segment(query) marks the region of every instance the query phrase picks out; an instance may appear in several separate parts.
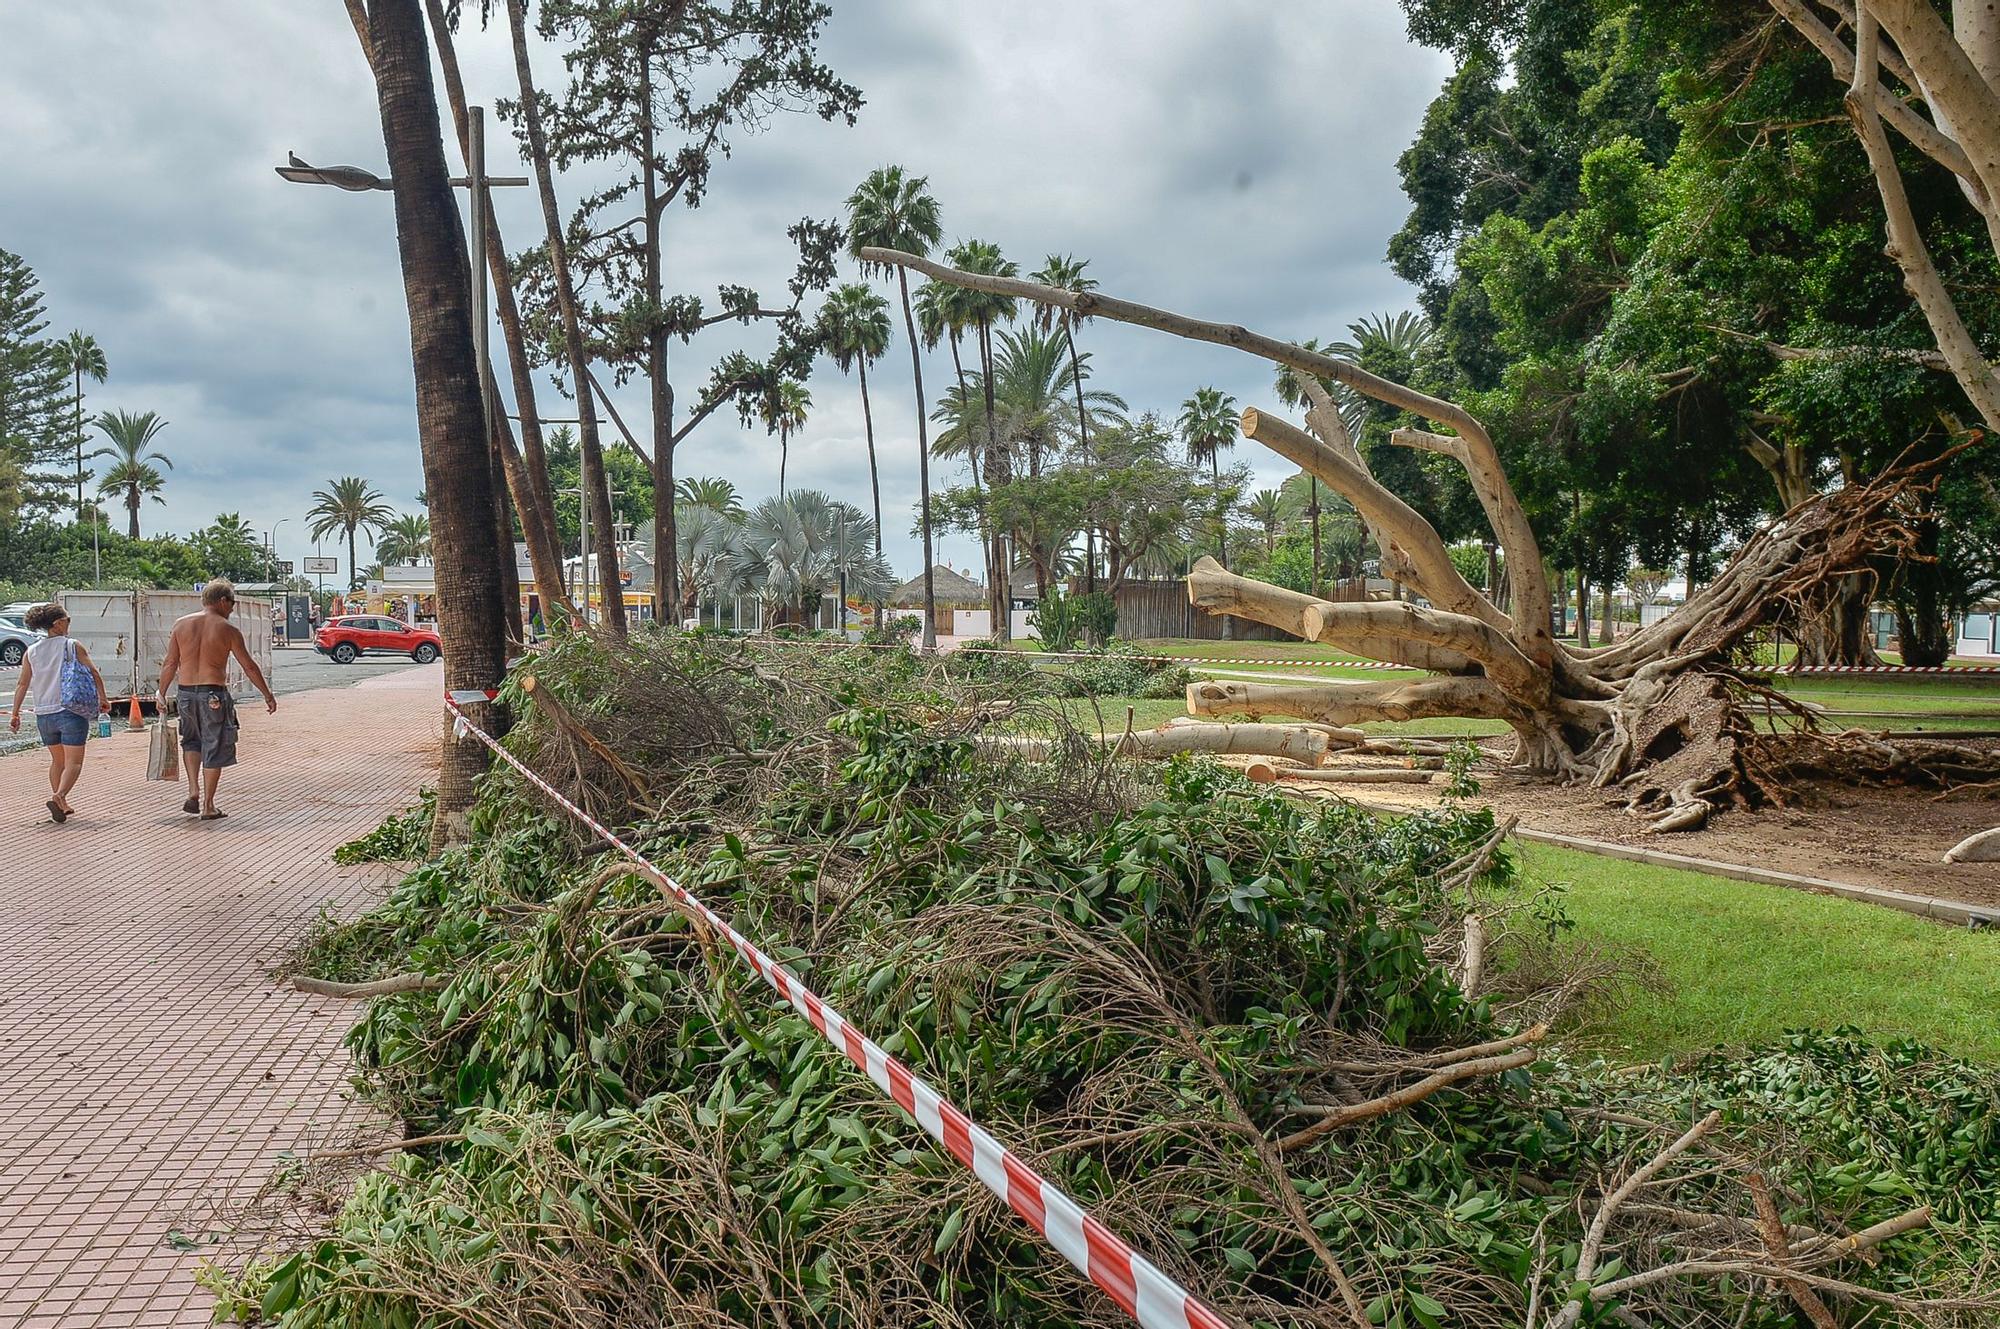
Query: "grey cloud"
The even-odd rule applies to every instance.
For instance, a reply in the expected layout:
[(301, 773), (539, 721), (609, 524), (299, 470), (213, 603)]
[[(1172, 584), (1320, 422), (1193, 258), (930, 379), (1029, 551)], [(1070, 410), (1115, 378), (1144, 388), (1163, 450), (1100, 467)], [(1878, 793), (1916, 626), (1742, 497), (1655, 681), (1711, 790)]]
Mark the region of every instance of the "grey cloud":
[[(1445, 69), (1435, 56), (1407, 47), (1391, 0), (1324, 8), (1234, 0), (966, 5), (953, 0), (838, 0), (825, 54), (869, 99), (854, 130), (803, 117), (781, 117), (718, 168), (705, 206), (670, 218), (670, 285), (709, 296), (722, 280), (780, 292), (794, 260), (783, 229), (802, 215), (831, 217), (867, 170), (891, 160), (930, 176), (951, 238), (978, 234), (1032, 269), (1050, 251), (1086, 256), (1106, 290), (1297, 336), (1337, 334), (1353, 317), (1410, 302), (1379, 256), (1405, 210), (1392, 168)], [(0, 245), (24, 254), (42, 277), (54, 327), (91, 330), (108, 349), (113, 380), (90, 389), (91, 405), (160, 410), (173, 424), (161, 444), (179, 463), (147, 529), (193, 529), (219, 510), (241, 510), (262, 528), (284, 517), (283, 553), (299, 554), (309, 493), (335, 474), (366, 473), (403, 507), (421, 485), (404, 313), (388, 198), (282, 185), (270, 170), (286, 153), (379, 168), (382, 156), (372, 88), (339, 8), (214, 0), (198, 25), (171, 7), (123, 6), (109, 41), (102, 14), (82, 6), (13, 6), (0, 56)], [(1268, 400), (1269, 367), (1239, 354), (1098, 322), (1083, 333), (1102, 385), (1168, 415), (1193, 387), (1212, 382), (1247, 403)], [(871, 378), (888, 550), (900, 570), (915, 570), (916, 425), (899, 317), (895, 345)], [(791, 479), (868, 505), (858, 386), (821, 364), (811, 425), (793, 447)], [(776, 488), (778, 445), (725, 412), (682, 444), (677, 471), (725, 475), (753, 498)], [(505, 33), (473, 27), (458, 36), (471, 97), (490, 106), (513, 87)], [(674, 352), (676, 387), (686, 400), (727, 350), (768, 346), (769, 330), (721, 328)], [(541, 222), (530, 191), (511, 191), (496, 207), (512, 246), (532, 244)], [(616, 393), (622, 414), (643, 431), (645, 395), (636, 383)], [(566, 206), (614, 173), (598, 168), (562, 182)], [(545, 87), (562, 78), (556, 53), (538, 48), (534, 64)], [(495, 123), (488, 138), (496, 157), (513, 155), (508, 128)], [(925, 367), (932, 400), (949, 372), (942, 354)], [(1270, 483), (1289, 469), (1264, 456), (1245, 456)], [(543, 411), (566, 416), (572, 407), (543, 387)], [(942, 545), (960, 563), (977, 557), (968, 541)]]

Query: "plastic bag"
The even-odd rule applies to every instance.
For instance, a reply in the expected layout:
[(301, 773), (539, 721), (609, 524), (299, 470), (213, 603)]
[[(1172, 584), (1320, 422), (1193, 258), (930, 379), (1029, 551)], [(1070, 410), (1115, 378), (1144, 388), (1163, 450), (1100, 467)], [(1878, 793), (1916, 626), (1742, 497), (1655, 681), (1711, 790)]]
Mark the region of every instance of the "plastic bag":
[(150, 732), (146, 779), (150, 780), (177, 781), (182, 777), (178, 719), (162, 716)]

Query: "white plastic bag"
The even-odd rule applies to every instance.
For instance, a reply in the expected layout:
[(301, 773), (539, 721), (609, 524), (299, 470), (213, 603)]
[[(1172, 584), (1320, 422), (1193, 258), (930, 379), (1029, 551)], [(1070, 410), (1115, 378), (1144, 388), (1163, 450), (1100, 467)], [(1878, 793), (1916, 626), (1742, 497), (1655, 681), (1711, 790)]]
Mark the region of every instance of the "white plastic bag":
[(150, 733), (147, 769), (147, 780), (178, 782), (182, 775), (178, 719), (162, 715)]

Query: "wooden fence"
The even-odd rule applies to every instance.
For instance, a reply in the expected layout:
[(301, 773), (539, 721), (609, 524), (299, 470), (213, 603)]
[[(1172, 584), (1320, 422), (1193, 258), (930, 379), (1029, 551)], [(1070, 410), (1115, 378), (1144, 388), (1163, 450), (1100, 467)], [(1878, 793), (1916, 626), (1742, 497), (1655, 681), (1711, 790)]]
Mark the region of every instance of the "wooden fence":
[[(1237, 616), (1212, 613), (1189, 604), (1185, 581), (1178, 579), (1128, 579), (1113, 594), (1118, 613), (1116, 635), (1126, 639), (1171, 638), (1221, 640), (1225, 618), (1231, 620), (1233, 639), (1249, 641), (1297, 641), (1294, 635)], [(1326, 598), (1341, 603), (1361, 601), (1368, 597), (1363, 579), (1334, 583)]]

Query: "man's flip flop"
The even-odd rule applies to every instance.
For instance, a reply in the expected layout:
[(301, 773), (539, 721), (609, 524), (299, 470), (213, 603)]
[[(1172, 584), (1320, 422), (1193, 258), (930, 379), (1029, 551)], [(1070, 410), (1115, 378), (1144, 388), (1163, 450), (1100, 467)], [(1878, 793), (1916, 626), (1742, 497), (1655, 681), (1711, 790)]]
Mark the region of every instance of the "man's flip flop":
[(197, 815), (200, 811), (199, 799), (190, 798), (183, 803), (183, 812), (190, 815)]
[(49, 810), (53, 821), (59, 824), (65, 822), (69, 814), (54, 799), (45, 801), (45, 805)]
[(219, 811), (203, 813), (199, 816), (201, 820), (215, 820), (224, 818), (229, 814)]

